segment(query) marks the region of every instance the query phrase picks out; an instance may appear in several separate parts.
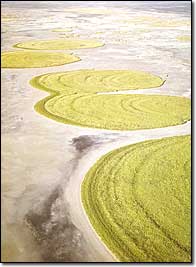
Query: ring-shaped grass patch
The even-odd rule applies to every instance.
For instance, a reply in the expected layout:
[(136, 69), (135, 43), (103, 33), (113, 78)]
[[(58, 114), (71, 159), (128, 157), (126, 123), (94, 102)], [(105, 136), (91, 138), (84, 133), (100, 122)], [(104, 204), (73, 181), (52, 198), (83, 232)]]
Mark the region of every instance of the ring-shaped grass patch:
[(29, 41), (16, 44), (12, 47), (18, 48), (34, 50), (63, 50), (67, 49), (68, 50), (73, 49), (92, 48), (103, 46), (104, 44), (98, 41), (92, 40), (70, 40), (72, 39), (62, 40), (58, 39), (56, 40), (41, 40)]
[(2, 68), (34, 68), (49, 67), (62, 65), (75, 62), (80, 60), (80, 58), (73, 55), (57, 52), (56, 53), (52, 52), (43, 52), (17, 51), (13, 51), (11, 52), (2, 52), (2, 56), (1, 63)]
[(102, 240), (120, 261), (125, 262), (191, 262), (191, 181), (190, 177), (191, 167), (191, 153), (190, 136), (180, 136), (147, 141), (128, 146), (112, 151), (104, 156), (96, 162), (86, 175), (82, 184), (81, 193), (83, 205), (92, 225)]

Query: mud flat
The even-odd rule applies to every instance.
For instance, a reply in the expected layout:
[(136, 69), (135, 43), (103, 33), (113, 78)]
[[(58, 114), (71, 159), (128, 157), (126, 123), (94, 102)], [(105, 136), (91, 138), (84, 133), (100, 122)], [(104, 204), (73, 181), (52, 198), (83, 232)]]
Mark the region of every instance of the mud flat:
[[(28, 83), (33, 77), (53, 72), (66, 72), (84, 69), (121, 70), (129, 69), (152, 73), (167, 81), (161, 86), (149, 89), (137, 90), (137, 94), (177, 96), (191, 98), (190, 71), (190, 42), (179, 42), (176, 36), (190, 35), (190, 27), (186, 25), (163, 27), (160, 36), (160, 28), (153, 25), (146, 27), (152, 31), (140, 33), (136, 35), (134, 31), (146, 28), (144, 24), (131, 25), (122, 21), (135, 14), (139, 11), (142, 17), (151, 12), (153, 17), (156, 11), (142, 6), (127, 6), (121, 9), (113, 2), (111, 8), (118, 12), (119, 22), (114, 14), (103, 15), (87, 14), (71, 11), (65, 17), (63, 1), (52, 4), (40, 2), (39, 13), (37, 3), (29, 2), (27, 9), (22, 2), (15, 3), (11, 5), (6, 0), (3, 4), (3, 12), (15, 14), (20, 17), (15, 21), (10, 20), (3, 22), (2, 51), (11, 51), (13, 44), (35, 40), (56, 39), (56, 33), (51, 29), (70, 27), (85, 40), (95, 38), (95, 32), (104, 32), (99, 35), (100, 41), (108, 45), (93, 48), (89, 48), (72, 51), (75, 56), (80, 57), (81, 61), (66, 65), (34, 69), (2, 69), (2, 184), (3, 188), (2, 197), (2, 212), (3, 218), (2, 227), (3, 261), (16, 261), (89, 262), (111, 262), (116, 260), (102, 242), (92, 228), (82, 206), (80, 196), (80, 187), (86, 173), (99, 158), (114, 149), (142, 141), (190, 134), (190, 121), (185, 124), (156, 129), (129, 131), (116, 131), (93, 129), (61, 124), (38, 114), (34, 109), (34, 105), (42, 99), (49, 94), (34, 88)], [(170, 9), (170, 13), (157, 11), (160, 18), (170, 18), (172, 12), (172, 17), (177, 21), (190, 19), (190, 13), (186, 8), (178, 12), (178, 8), (174, 7)], [(127, 30), (130, 34), (111, 35), (118, 27), (118, 31)], [(124, 93), (135, 94), (134, 90)], [(65, 53), (63, 49), (58, 51)]]

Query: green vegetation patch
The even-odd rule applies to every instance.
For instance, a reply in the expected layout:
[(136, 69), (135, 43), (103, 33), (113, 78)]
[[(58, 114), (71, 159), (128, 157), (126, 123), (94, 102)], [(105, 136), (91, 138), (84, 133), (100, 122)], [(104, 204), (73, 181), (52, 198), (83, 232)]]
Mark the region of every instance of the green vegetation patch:
[(128, 130), (143, 129), (164, 127), (183, 123), (190, 119), (190, 100), (182, 97), (163, 96), (155, 95), (125, 95), (99, 94), (101, 95), (93, 94), (77, 94), (73, 95), (58, 95), (48, 100), (44, 105), (44, 109), (51, 114), (52, 118), (58, 120), (59, 117), (65, 123), (87, 127), (100, 128), (112, 130)]
[(112, 94), (97, 94), (100, 92), (145, 88), (160, 86), (163, 82), (162, 78), (146, 73), (137, 71), (87, 70), (80, 70), (61, 73), (51, 73), (35, 77), (30, 82), (32, 86), (50, 92), (52, 95), (40, 101), (36, 104), (35, 109), (41, 114), (60, 122), (87, 127), (99, 128), (113, 130), (127, 130), (144, 129), (162, 127), (184, 123), (190, 119), (190, 100), (183, 97), (179, 97), (152, 95)]
[(190, 177), (191, 167), (191, 153), (190, 136), (180, 136), (147, 141), (128, 146), (112, 151), (101, 158), (96, 163), (87, 173), (82, 184), (81, 193), (83, 205), (92, 225), (100, 237), (107, 246), (117, 257), (121, 262), (191, 262), (191, 181)]
[(140, 71), (118, 70), (78, 70), (76, 71), (71, 71), (45, 74), (40, 76), (35, 77), (31, 80), (31, 84), (36, 87), (48, 91), (52, 91), (59, 92), (67, 94), (80, 93), (112, 92), (113, 91), (126, 90), (145, 89), (150, 88), (157, 87), (162, 85), (164, 81), (160, 77), (144, 72)]
[(57, 50), (72, 49), (91, 48), (103, 46), (104, 44), (100, 42), (93, 40), (73, 40), (69, 39), (65, 40), (61, 40), (57, 39), (59, 40), (46, 40), (38, 41), (40, 40), (34, 41), (29, 41), (21, 43), (16, 44), (12, 47), (27, 49), (34, 50)]
[(189, 35), (185, 35), (183, 36), (178, 36), (177, 39), (178, 41), (185, 42), (190, 42), (191, 40), (191, 36)]
[(12, 51), (14, 52), (2, 52), (2, 59), (1, 63), (2, 68), (33, 68), (46, 67), (63, 65), (69, 63), (75, 62), (80, 60), (80, 58), (73, 55), (62, 53), (36, 52), (16, 51)]

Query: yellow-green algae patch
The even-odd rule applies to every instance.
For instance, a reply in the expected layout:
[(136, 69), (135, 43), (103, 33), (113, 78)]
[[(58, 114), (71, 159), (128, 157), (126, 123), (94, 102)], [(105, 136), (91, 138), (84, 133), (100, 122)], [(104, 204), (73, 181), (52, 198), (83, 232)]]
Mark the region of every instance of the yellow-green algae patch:
[(104, 156), (96, 162), (86, 175), (82, 184), (81, 191), (82, 203), (92, 225), (102, 240), (120, 261), (125, 262), (191, 262), (191, 180), (190, 176), (191, 168), (191, 141), (190, 136), (180, 136), (147, 141), (128, 146), (112, 151)]
[(120, 70), (78, 70), (76, 71), (71, 71), (45, 74), (40, 76), (35, 77), (31, 80), (31, 84), (34, 86), (47, 91), (51, 91), (60, 92), (66, 94), (72, 94), (77, 92), (84, 93), (107, 92), (122, 90), (127, 90), (144, 89), (156, 87), (161, 86), (164, 82), (161, 78), (155, 75), (148, 73), (140, 71)]
[(37, 68), (44, 67), (57, 66), (66, 64), (78, 61), (80, 60), (80, 58), (73, 55), (62, 53), (36, 52), (16, 51), (12, 51), (14, 52), (2, 52), (2, 58), (1, 65), (2, 63), (2, 68)]
[(137, 71), (119, 70), (80, 70), (60, 73), (50, 73), (35, 77), (29, 83), (37, 88), (50, 92), (50, 96), (38, 102), (35, 107), (36, 111), (48, 117), (63, 123), (77, 125), (87, 127), (99, 128), (113, 130), (127, 130), (144, 129), (162, 127), (184, 123), (190, 119), (190, 100), (183, 97), (179, 97), (152, 95), (104, 94), (97, 94), (103, 92), (111, 92), (121, 90), (131, 90), (161, 86), (164, 81), (159, 77), (148, 73)]
[(101, 128), (111, 130), (131, 130), (155, 128), (163, 127), (180, 124), (190, 120), (190, 100), (186, 98), (182, 97), (151, 95), (133, 95), (121, 94), (123, 95), (115, 94), (116, 95), (108, 94), (78, 94), (70, 95), (63, 94), (55, 96), (47, 100), (44, 104), (40, 103), (36, 106), (36, 110), (42, 113), (44, 108), (50, 115), (50, 117), (58, 121), (59, 117), (62, 122), (69, 124), (78, 125), (85, 127)]
[(77, 40), (71, 39), (63, 40), (57, 39), (59, 40), (44, 40), (38, 41), (40, 40), (34, 41), (29, 41), (21, 43), (16, 44), (12, 47), (27, 49), (34, 50), (56, 50), (73, 49), (92, 48), (99, 47), (104, 45), (104, 44), (98, 41), (94, 40)]
[(16, 20), (20, 18), (19, 17), (13, 14), (2, 14), (1, 17), (2, 22), (11, 22)]
[(185, 36), (178, 36), (177, 39), (178, 41), (185, 42), (190, 42), (191, 40), (191, 36), (187, 35), (183, 35)]

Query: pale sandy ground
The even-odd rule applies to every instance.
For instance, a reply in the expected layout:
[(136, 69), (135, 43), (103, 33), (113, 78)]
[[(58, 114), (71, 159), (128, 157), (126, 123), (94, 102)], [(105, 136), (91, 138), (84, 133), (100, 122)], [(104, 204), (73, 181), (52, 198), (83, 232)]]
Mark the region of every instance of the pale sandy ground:
[[(52, 28), (73, 28), (73, 33), (83, 38), (96, 38), (105, 42), (105, 46), (98, 48), (70, 51), (83, 59), (79, 62), (57, 67), (34, 69), (2, 69), (2, 219), (2, 229), (3, 261), (66, 261), (77, 262), (116, 261), (99, 239), (89, 223), (81, 204), (80, 197), (80, 186), (85, 174), (98, 158), (110, 151), (121, 146), (145, 140), (177, 135), (191, 134), (191, 122), (181, 125), (159, 129), (132, 131), (111, 131), (83, 128), (61, 124), (40, 115), (34, 111), (33, 107), (36, 102), (46, 96), (46, 93), (33, 88), (29, 84), (29, 80), (34, 76), (49, 72), (83, 69), (136, 69), (150, 72), (167, 79), (163, 87), (147, 90), (132, 91), (127, 93), (136, 93), (174, 95), (191, 97), (191, 72), (190, 43), (180, 42), (175, 39), (180, 35), (190, 35), (190, 27), (185, 26), (156, 28), (143, 25), (128, 24), (122, 21), (127, 20), (135, 16), (157, 16), (161, 18), (172, 18), (178, 20), (190, 19), (190, 12), (181, 4), (183, 8), (170, 7), (162, 12), (158, 9), (134, 5), (121, 8), (113, 6), (108, 9), (113, 14), (103, 15), (86, 14), (74, 11), (65, 12), (66, 7), (59, 3), (47, 7), (39, 0), (41, 9), (31, 6), (25, 8), (26, 3), (21, 1), (20, 7), (13, 6), (3, 3), (3, 14), (16, 14), (19, 18), (14, 21), (3, 22), (2, 51), (13, 50), (12, 45), (18, 42), (34, 39), (53, 39), (63, 37), (62, 33), (52, 32)], [(144, 28), (150, 31), (141, 33)], [(78, 2), (79, 7), (85, 5)], [(74, 4), (68, 2), (69, 7)], [(99, 34), (95, 32), (104, 32)]]

